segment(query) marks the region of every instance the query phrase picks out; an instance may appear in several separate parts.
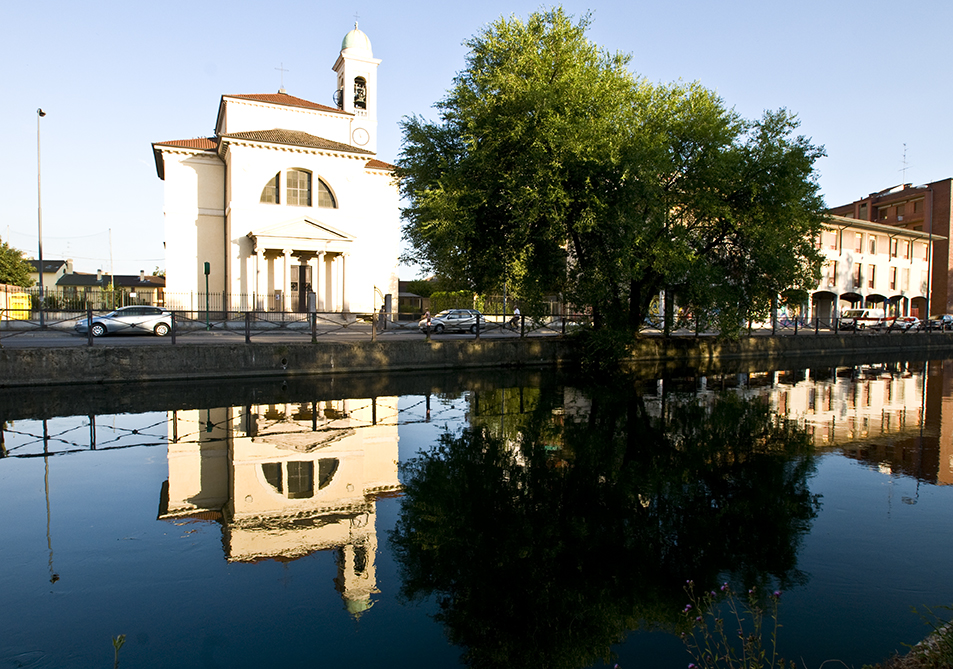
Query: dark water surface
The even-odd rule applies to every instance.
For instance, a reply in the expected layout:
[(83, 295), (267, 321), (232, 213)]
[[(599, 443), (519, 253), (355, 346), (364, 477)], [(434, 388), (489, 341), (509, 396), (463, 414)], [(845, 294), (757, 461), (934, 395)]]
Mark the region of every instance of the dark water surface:
[(680, 640), (686, 579), (707, 590), (727, 581), (739, 590), (780, 591), (780, 652), (813, 668), (833, 658), (855, 667), (884, 659), (930, 631), (910, 608), (953, 604), (953, 362), (918, 362), (706, 376), (686, 374), (595, 387), (553, 374), (499, 374), (254, 382), (215, 386), (130, 386), (117, 391), (70, 389), (0, 398), (0, 565), (0, 667), (111, 667), (114, 635), (125, 634), (121, 667), (254, 667), (585, 666), (684, 667), (691, 660)]

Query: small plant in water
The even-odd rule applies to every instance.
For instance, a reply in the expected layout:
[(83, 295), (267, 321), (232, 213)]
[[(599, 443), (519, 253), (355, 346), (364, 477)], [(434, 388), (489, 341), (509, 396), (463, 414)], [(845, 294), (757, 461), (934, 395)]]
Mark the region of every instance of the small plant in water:
[[(682, 613), (690, 627), (690, 632), (683, 632), (681, 636), (692, 658), (689, 669), (782, 669), (795, 666), (777, 655), (778, 607), (781, 593), (776, 591), (763, 602), (755, 590), (751, 588), (743, 601), (726, 582), (716, 591), (696, 592), (693, 581), (688, 581), (685, 587), (689, 600)], [(766, 646), (764, 636), (766, 615), (768, 619), (768, 641)]]
[(125, 642), (125, 634), (121, 634), (111, 640), (114, 647), (114, 669), (118, 669), (119, 665), (119, 651)]

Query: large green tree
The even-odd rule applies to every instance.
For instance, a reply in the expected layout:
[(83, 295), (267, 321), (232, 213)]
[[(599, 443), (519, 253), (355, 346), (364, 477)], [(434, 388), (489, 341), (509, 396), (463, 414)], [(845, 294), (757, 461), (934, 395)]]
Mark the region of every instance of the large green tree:
[(796, 134), (797, 119), (786, 111), (768, 112), (758, 121), (743, 120), (716, 95), (698, 84), (653, 85), (631, 74), (627, 55), (606, 53), (586, 38), (589, 16), (575, 21), (559, 8), (532, 14), (528, 19), (501, 18), (467, 41), (470, 55), (446, 97), (438, 103), (439, 121), (415, 117), (403, 120), (404, 143), (397, 170), (407, 205), (403, 212), (410, 259), (435, 273), (453, 277), (479, 293), (499, 290), (505, 285), (528, 302), (547, 293), (562, 292), (579, 307), (592, 307), (598, 324), (637, 331), (653, 298), (665, 287), (677, 294), (680, 305), (720, 317), (725, 327), (736, 329), (745, 316), (763, 314), (780, 292), (802, 290), (816, 280), (819, 259), (812, 245), (824, 216), (813, 164), (824, 152)]
[(0, 240), (0, 284), (6, 284), (26, 287), (31, 286), (33, 282), (30, 276), (32, 269), (30, 265), (23, 257), (23, 252), (9, 246), (7, 243)]

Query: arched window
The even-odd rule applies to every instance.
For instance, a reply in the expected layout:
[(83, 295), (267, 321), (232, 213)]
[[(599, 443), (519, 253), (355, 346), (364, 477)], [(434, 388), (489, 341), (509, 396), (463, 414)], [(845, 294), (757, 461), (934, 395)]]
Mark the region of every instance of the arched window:
[(318, 193), (318, 207), (336, 208), (336, 201), (328, 185), (323, 180), (319, 178), (317, 187)]
[(354, 81), (354, 108), (363, 110), (367, 108), (367, 89), (366, 80), (362, 77), (356, 77)]
[(277, 493), (290, 499), (305, 499), (313, 497), (315, 490), (325, 489), (331, 482), (339, 468), (339, 458), (322, 458), (317, 461), (317, 489), (315, 485), (315, 463), (311, 461), (267, 462), (260, 465), (261, 471), (267, 484)]
[(279, 174), (276, 174), (272, 179), (267, 182), (262, 191), (260, 201), (262, 203), (268, 203), (277, 204), (280, 202), (279, 195)]
[(286, 196), (288, 205), (307, 206), (311, 206), (311, 173), (303, 170), (288, 170), (286, 174)]

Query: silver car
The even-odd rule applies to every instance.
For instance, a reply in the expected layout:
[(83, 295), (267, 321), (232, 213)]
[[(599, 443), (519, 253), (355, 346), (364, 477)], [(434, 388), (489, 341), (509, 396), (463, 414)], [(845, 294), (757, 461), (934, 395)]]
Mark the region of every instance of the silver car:
[[(442, 311), (431, 318), (430, 327), (432, 333), (439, 334), (445, 332), (465, 332), (476, 333), (478, 328), (485, 329), (485, 320), (480, 311), (472, 309), (451, 309)], [(427, 318), (419, 320), (418, 326), (422, 331), (426, 331), (427, 325)]]
[(937, 330), (949, 330), (953, 329), (953, 315), (947, 314), (943, 314), (941, 315), (935, 315), (930, 317), (930, 328)]
[(126, 306), (102, 316), (94, 316), (90, 325), (85, 318), (79, 320), (75, 325), (75, 329), (78, 333), (86, 334), (91, 330), (93, 336), (99, 337), (109, 333), (128, 334), (154, 334), (158, 336), (167, 336), (172, 330), (172, 312), (161, 308), (150, 306)]

